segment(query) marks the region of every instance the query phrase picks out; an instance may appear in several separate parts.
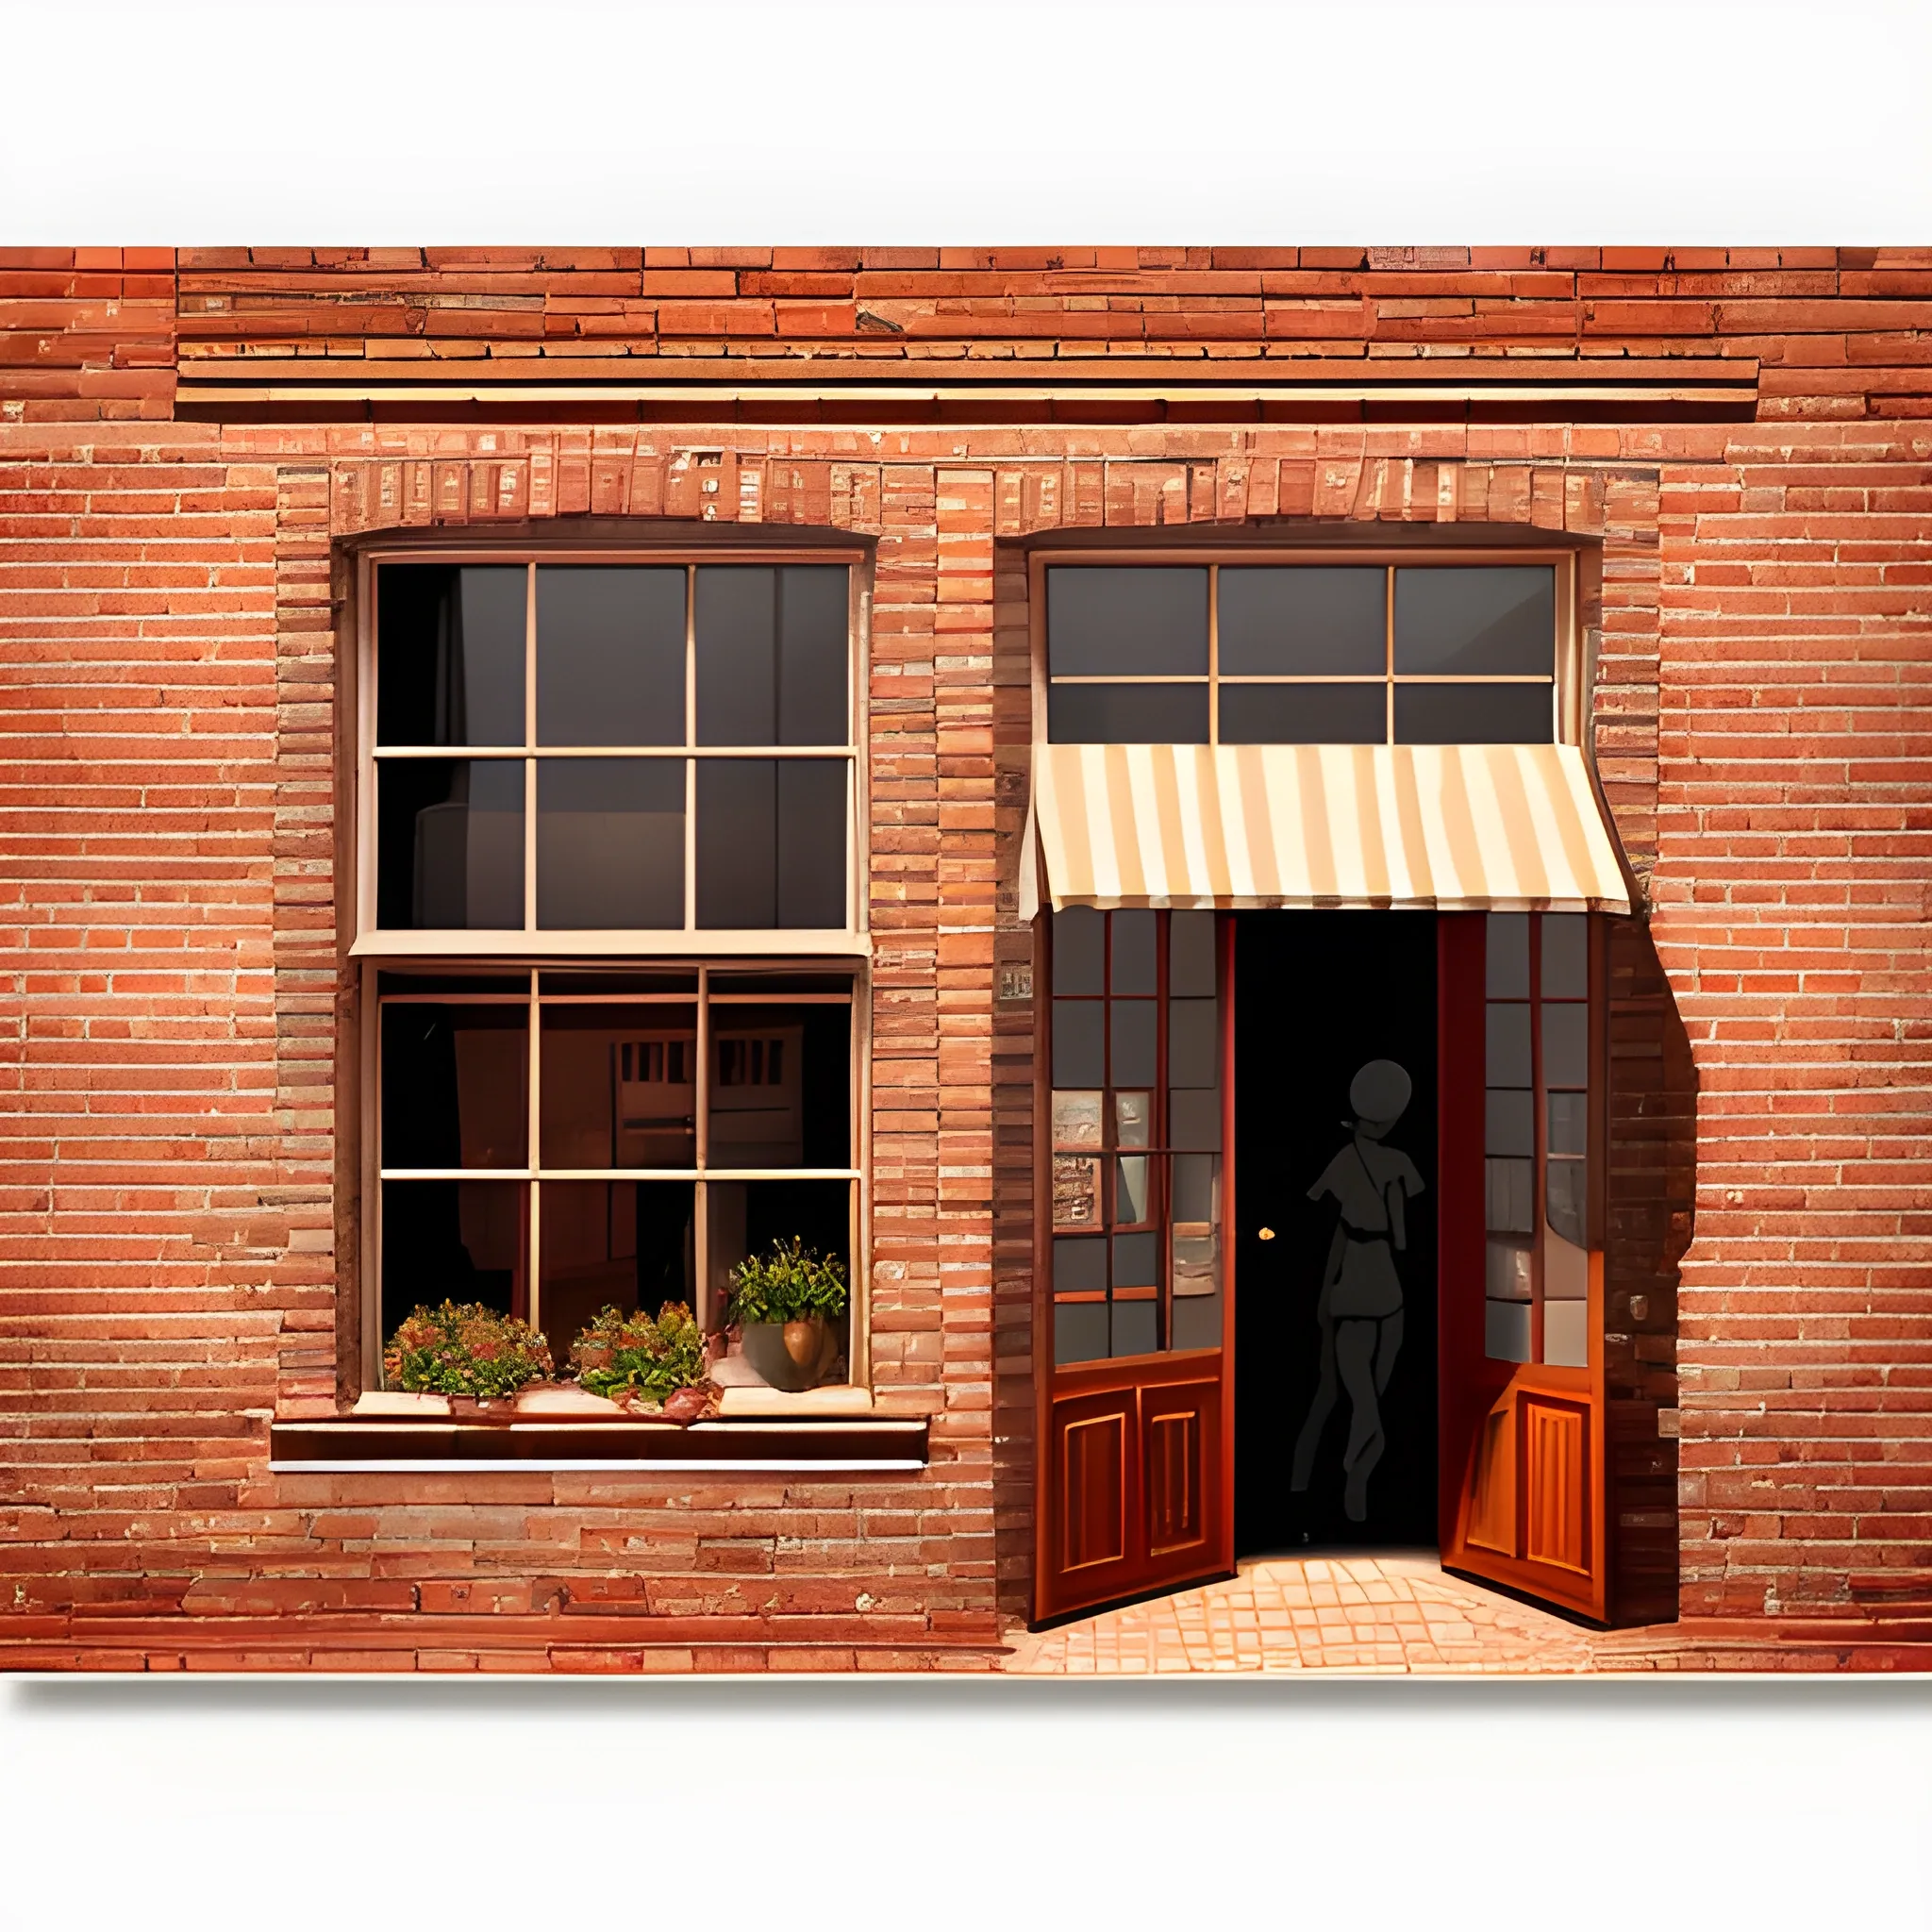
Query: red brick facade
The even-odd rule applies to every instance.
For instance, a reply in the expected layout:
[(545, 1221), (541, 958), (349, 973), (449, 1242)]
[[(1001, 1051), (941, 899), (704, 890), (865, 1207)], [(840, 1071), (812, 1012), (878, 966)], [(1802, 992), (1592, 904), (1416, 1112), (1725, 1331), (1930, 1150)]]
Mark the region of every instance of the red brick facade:
[[(1597, 645), (1596, 763), (1651, 921), (1621, 946), (1612, 991), (1612, 1159), (1624, 1176), (1608, 1257), (1613, 1501), (1622, 1613), (1746, 1640), (1782, 1632), (1874, 1661), (1932, 1638), (1932, 1158), (1926, 1149), (1932, 765), (1932, 250), (118, 250), (0, 254), (0, 668), (4, 668), (9, 1093), (0, 1149), (0, 1664), (45, 1666), (659, 1669), (987, 1667), (1031, 1574), (1031, 1001), (1001, 969), (1032, 961), (1013, 894), (1030, 730), (1024, 546), (1058, 530), (1303, 529), (1334, 519), (1566, 531), (1601, 548), (1582, 621)], [(338, 945), (338, 682), (357, 540), (395, 529), (562, 527), (611, 534), (725, 524), (847, 531), (869, 547), (874, 1385), (931, 1416), (931, 1463), (916, 1476), (271, 1474), (268, 1419), (331, 1412), (355, 1391), (358, 1315), (336, 1262), (355, 1248), (355, 1166), (340, 1144), (356, 995)], [(916, 378), (941, 398), (799, 395), (814, 384)], [(736, 384), (724, 407), (652, 392), (699, 379)]]

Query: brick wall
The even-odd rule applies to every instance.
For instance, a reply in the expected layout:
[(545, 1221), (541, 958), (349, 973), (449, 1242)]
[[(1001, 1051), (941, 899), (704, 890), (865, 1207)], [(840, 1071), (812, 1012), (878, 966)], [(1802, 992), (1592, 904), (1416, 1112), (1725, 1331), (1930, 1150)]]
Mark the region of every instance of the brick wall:
[[(8, 1108), (0, 1121), (0, 1661), (659, 1668), (983, 1663), (1030, 1565), (1030, 1001), (998, 972), (1031, 959), (1010, 896), (1025, 769), (1024, 546), (1063, 530), (1365, 520), (1563, 528), (1601, 546), (1596, 740), (1606, 791), (1656, 913), (1616, 962), (1613, 1093), (1625, 1213), (1612, 1224), (1610, 1374), (1624, 1607), (1747, 1623), (1932, 1603), (1932, 1291), (1926, 1271), (1928, 650), (1932, 615), (1932, 251), (116, 251), (0, 255), (0, 673), (4, 677)], [(343, 546), (373, 530), (561, 518), (812, 525), (854, 532), (873, 546), (874, 1324), (878, 1379), (933, 1415), (934, 1464), (918, 1478), (269, 1475), (266, 1417), (333, 1407), (358, 1350), (336, 1264), (356, 1208), (335, 1131), (341, 1021), (355, 1019), (337, 933), (335, 692)], [(1757, 375), (1754, 420), (1561, 421), (1558, 405), (1492, 409), (1311, 402), (1292, 420), (891, 426), (627, 422), (621, 409), (443, 408), (175, 408), (176, 372), (298, 363), (557, 379), (622, 359), (784, 358), (792, 376), (917, 361), (1079, 360), (1292, 363), (1293, 373), (1726, 360)]]

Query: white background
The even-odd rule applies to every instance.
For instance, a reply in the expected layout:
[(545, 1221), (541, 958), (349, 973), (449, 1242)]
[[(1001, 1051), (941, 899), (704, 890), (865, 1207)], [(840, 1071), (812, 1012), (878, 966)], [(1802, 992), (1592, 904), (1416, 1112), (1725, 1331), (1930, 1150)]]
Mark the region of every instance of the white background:
[[(618, 1924), (1135, 1926), (1174, 1924), (1757, 1928), (1932, 1924), (1932, 1683), (937, 1685), (23, 1682), (0, 1685), (0, 1928)], [(1193, 6), (75, 6), (0, 4), (0, 242), (497, 242), (1932, 243), (1932, 6), (1614, 5)]]

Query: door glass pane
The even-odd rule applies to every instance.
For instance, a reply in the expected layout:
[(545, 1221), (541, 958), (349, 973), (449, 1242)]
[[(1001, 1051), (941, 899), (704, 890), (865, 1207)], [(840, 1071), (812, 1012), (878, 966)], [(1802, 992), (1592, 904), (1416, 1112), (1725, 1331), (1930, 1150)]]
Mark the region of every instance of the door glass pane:
[(1060, 567), (1046, 571), (1049, 672), (1053, 675), (1206, 675), (1208, 667), (1208, 572), (1205, 567)]
[(1549, 1152), (1554, 1155), (1586, 1156), (1588, 1152), (1588, 1096), (1580, 1092), (1550, 1092), (1546, 1098), (1549, 1132)]
[(522, 1181), (388, 1180), (381, 1184), (382, 1332), (385, 1340), (414, 1307), (450, 1301), (478, 1303), (508, 1315), (526, 1307), (527, 1183)]
[(1534, 1156), (1533, 1094), (1527, 1090), (1490, 1089), (1486, 1094), (1486, 1124), (1485, 1145), (1488, 1154), (1530, 1157)]
[(1431, 673), (1458, 675), (1552, 674), (1555, 649), (1555, 575), (1550, 566), (1401, 568), (1395, 572), (1395, 671), (1399, 674)]
[(1546, 1164), (1546, 1214), (1550, 1226), (1566, 1241), (1581, 1246), (1587, 1241), (1587, 1165), (1583, 1159), (1551, 1158)]
[(1142, 1091), (1121, 1091), (1114, 1094), (1115, 1143), (1122, 1148), (1147, 1147), (1150, 1143), (1153, 1094)]
[(1056, 1000), (1053, 1005), (1052, 1026), (1053, 1084), (1057, 1087), (1100, 1088), (1104, 1083), (1103, 1027), (1107, 1008), (1101, 1001)]
[(1491, 1002), (1486, 1007), (1486, 1084), (1490, 1087), (1529, 1087), (1531, 1080), (1530, 1012), (1527, 1004)]
[(521, 566), (456, 567), (443, 565), (383, 564), (377, 569), (376, 743), (387, 746), (516, 745), (524, 743), (526, 571)]
[(1206, 999), (1178, 999), (1169, 1002), (1169, 1077), (1175, 1088), (1208, 1088), (1216, 1084), (1218, 1076), (1217, 1032), (1217, 1002)]
[(1156, 1076), (1157, 1003), (1151, 1000), (1118, 1000), (1109, 1002), (1111, 1085), (1152, 1086)]
[(1215, 914), (1206, 911), (1177, 910), (1169, 915), (1169, 992), (1174, 997), (1212, 997), (1216, 994)]
[(1110, 924), (1112, 952), (1110, 991), (1117, 995), (1152, 995), (1157, 990), (1156, 914), (1146, 910), (1124, 910), (1111, 913)]
[(1583, 1301), (1546, 1301), (1543, 1312), (1543, 1361), (1548, 1365), (1580, 1368), (1589, 1367), (1588, 1324), (1588, 1307)]
[(1053, 1224), (1057, 1228), (1098, 1227), (1102, 1222), (1100, 1199), (1101, 1156), (1057, 1153), (1052, 1158), (1053, 1190)]
[(1384, 743), (1388, 736), (1386, 684), (1223, 684), (1219, 691), (1219, 738), (1224, 743)]
[(1149, 1220), (1149, 1159), (1144, 1155), (1120, 1158), (1116, 1163), (1116, 1186), (1114, 1207), (1114, 1220), (1117, 1224), (1141, 1224)]
[(1104, 1295), (1107, 1289), (1107, 1245), (1104, 1240), (1056, 1238), (1053, 1242), (1053, 1288), (1056, 1294), (1072, 1293)]
[(1534, 1227), (1534, 1160), (1490, 1157), (1485, 1161), (1487, 1195), (1486, 1225), (1492, 1231), (1530, 1232)]
[(527, 1165), (528, 1120), (527, 1093), (528, 1054), (527, 1006), (445, 1006), (387, 1001), (382, 1008), (381, 1163), (385, 1168), (522, 1168)]
[(1218, 591), (1219, 668), (1223, 675), (1349, 675), (1381, 674), (1385, 668), (1385, 570), (1367, 567), (1224, 567), (1220, 571)]
[(1158, 1286), (1159, 1237), (1150, 1232), (1116, 1234), (1112, 1241), (1111, 1285), (1114, 1290)]
[(1489, 1358), (1522, 1363), (1531, 1360), (1531, 1322), (1529, 1304), (1489, 1299), (1485, 1304), (1485, 1354)]
[(1056, 1090), (1052, 1096), (1052, 1141), (1055, 1147), (1097, 1148), (1102, 1145), (1102, 1093), (1095, 1090)]
[(710, 1008), (712, 1062), (707, 1160), (711, 1167), (846, 1167), (851, 1165), (851, 1008), (847, 1005), (745, 1006), (719, 1003)]
[(1048, 692), (1049, 739), (1059, 743), (1207, 743), (1208, 740), (1208, 688), (1205, 681), (1197, 684), (1053, 684)]
[(695, 1166), (696, 1008), (678, 1004), (575, 1006), (547, 1004), (542, 1007), (540, 1089), (540, 1149), (541, 1165), (549, 1169), (683, 1168)]
[(1528, 917), (1527, 913), (1490, 913), (1486, 920), (1486, 995), (1491, 999), (1526, 999), (1529, 994)]
[(1541, 918), (1541, 991), (1545, 998), (1584, 999), (1588, 994), (1588, 915), (1581, 914), (1546, 913)]
[(537, 570), (537, 667), (538, 742), (550, 745), (650, 745), (685, 743), (685, 572), (678, 568), (543, 566)]
[(1109, 1353), (1109, 1325), (1108, 1302), (1102, 1299), (1090, 1302), (1056, 1304), (1054, 1308), (1055, 1365), (1065, 1365), (1106, 1358)]
[(1532, 1243), (1527, 1240), (1491, 1234), (1486, 1244), (1486, 1295), (1492, 1300), (1530, 1303), (1533, 1291)]
[(1052, 913), (1053, 991), (1059, 994), (1100, 994), (1104, 990), (1104, 957), (1106, 935), (1106, 914), (1087, 908), (1070, 908)]
[(1170, 1090), (1168, 1140), (1174, 1147), (1219, 1151), (1221, 1144), (1221, 1097), (1217, 1089)]
[(379, 926), (389, 929), (521, 929), (524, 925), (524, 761), (438, 759), (382, 760), (377, 767), (377, 907)]
[(1152, 1354), (1158, 1350), (1158, 1302), (1150, 1296), (1124, 1300), (1116, 1297), (1111, 1304), (1111, 1331), (1110, 1353), (1115, 1357)]
[(538, 760), (537, 924), (546, 929), (681, 928), (684, 923), (685, 776), (683, 759), (573, 758)]
[(1583, 1089), (1588, 1081), (1588, 1009), (1586, 1004), (1544, 1004), (1541, 1011), (1543, 1076), (1547, 1087)]
[(538, 1314), (556, 1363), (562, 1365), (576, 1336), (608, 1307), (628, 1315), (641, 1310), (655, 1317), (668, 1301), (695, 1307), (693, 1185), (690, 1182), (547, 1182), (541, 1186)]
[(1556, 741), (1552, 683), (1396, 684), (1394, 697), (1394, 737), (1397, 743), (1544, 743)]

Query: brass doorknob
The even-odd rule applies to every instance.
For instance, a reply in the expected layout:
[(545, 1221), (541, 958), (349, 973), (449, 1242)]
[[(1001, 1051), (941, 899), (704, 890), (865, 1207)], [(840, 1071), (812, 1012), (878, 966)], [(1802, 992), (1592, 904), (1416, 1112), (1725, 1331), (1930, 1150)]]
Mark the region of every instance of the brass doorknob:
[(1262, 1226), (1258, 1231), (1258, 1239), (1264, 1241), (1274, 1240), (1274, 1232), (1272, 1227)]

